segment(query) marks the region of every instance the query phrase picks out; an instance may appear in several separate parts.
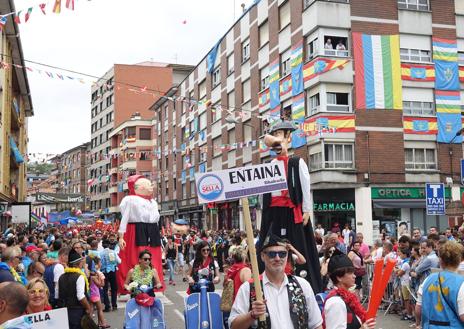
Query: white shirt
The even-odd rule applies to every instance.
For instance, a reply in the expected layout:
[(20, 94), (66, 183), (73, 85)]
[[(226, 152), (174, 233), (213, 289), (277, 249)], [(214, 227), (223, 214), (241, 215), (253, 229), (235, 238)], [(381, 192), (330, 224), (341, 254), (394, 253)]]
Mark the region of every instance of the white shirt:
[[(287, 289), (288, 279), (286, 275), (282, 284), (279, 288), (272, 283), (271, 284), (264, 271), (263, 276), (263, 291), (271, 322), (271, 329), (294, 329), (290, 314), (290, 309)], [(306, 300), (308, 311), (308, 328), (311, 329), (322, 325), (322, 317), (312, 289), (309, 283), (304, 278), (296, 277), (302, 289)], [(250, 312), (250, 286), (249, 282), (245, 282), (240, 287), (230, 313), (229, 320), (229, 328), (237, 316)]]
[[(334, 296), (326, 300), (324, 307), (325, 319), (325, 329), (347, 329), (347, 310), (346, 305), (342, 298), (338, 296)], [(361, 321), (358, 316), (358, 320), (361, 324)]]
[(318, 232), (319, 233), (321, 237), (323, 237), (325, 232), (324, 228), (320, 227), (322, 228), (317, 228), (316, 227), (315, 232)]
[(400, 278), (401, 285), (404, 286), (409, 286), (410, 280), (410, 266), (408, 262), (403, 262), (400, 269), (405, 272)]
[[(458, 292), (457, 303), (459, 316), (464, 314), (464, 282), (463, 285), (462, 283)], [(419, 287), (418, 289), (417, 296), (417, 305), (421, 306), (422, 305), (422, 301), (423, 287), (424, 285), (430, 277), (427, 277)]]
[(350, 241), (350, 232), (352, 232), (348, 229), (344, 229), (342, 233), (344, 238), (344, 244), (348, 246), (350, 242), (349, 239)]
[(58, 281), (61, 275), (64, 274), (64, 267), (62, 264), (58, 263), (57, 263), (54, 268), (53, 273), (53, 280), (55, 284), (55, 298), (57, 299), (59, 298), (58, 287)]
[[(311, 208), (310, 199), (310, 177), (308, 167), (304, 161), (304, 160), (300, 158), (299, 163), (299, 174), (302, 193), (302, 210), (305, 214), (305, 212), (310, 212)], [(282, 195), (282, 191), (276, 191), (271, 193), (271, 196), (278, 197)], [(271, 162), (276, 161), (281, 161), (274, 158)]]
[(141, 197), (131, 195), (133, 196), (125, 196), (122, 200), (120, 206), (121, 213), (122, 217), (121, 222), (119, 228), (119, 233), (126, 233), (127, 223), (134, 223), (138, 222), (147, 223), (158, 223), (160, 215), (158, 210), (158, 206), (156, 200), (147, 200)]

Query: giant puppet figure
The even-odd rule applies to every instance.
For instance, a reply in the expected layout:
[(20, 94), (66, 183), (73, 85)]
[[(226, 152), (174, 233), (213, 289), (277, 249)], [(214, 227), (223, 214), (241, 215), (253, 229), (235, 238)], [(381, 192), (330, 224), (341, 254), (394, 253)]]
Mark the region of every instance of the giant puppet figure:
[(296, 156), (288, 156), (288, 150), (291, 145), (291, 135), (295, 128), (290, 121), (283, 121), (272, 126), (269, 132), (264, 138), (264, 143), (274, 151), (278, 156), (271, 161), (283, 161), (287, 177), (288, 189), (280, 191), (264, 194), (263, 199), (263, 207), (261, 228), (258, 241), (264, 241), (270, 229), (274, 234), (289, 241), (306, 259), (306, 263), (295, 267), (295, 275), (306, 277), (310, 283), (315, 293), (322, 292), (322, 286), (319, 261), (312, 225), (310, 219), (310, 179), (308, 167), (304, 160)]
[(149, 250), (152, 256), (151, 262), (153, 266), (157, 271), (161, 282), (163, 282), (162, 256), (160, 230), (158, 224), (160, 216), (157, 203), (153, 198), (153, 185), (148, 179), (141, 175), (133, 175), (128, 178), (128, 183), (129, 195), (123, 198), (120, 205), (120, 209), (122, 217), (118, 231), (121, 263), (118, 267), (117, 276), (119, 292), (125, 291), (124, 286), (125, 277), (129, 270), (138, 264), (139, 251)]

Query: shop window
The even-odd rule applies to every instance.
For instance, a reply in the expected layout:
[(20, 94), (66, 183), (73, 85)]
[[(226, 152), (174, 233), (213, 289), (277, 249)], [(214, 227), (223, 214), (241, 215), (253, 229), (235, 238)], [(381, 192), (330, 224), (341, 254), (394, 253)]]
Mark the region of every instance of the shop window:
[(349, 54), (348, 49), (348, 38), (346, 37), (334, 36), (324, 36), (324, 55), (328, 56), (347, 57), (348, 57)]
[(422, 148), (405, 148), (405, 168), (408, 170), (436, 170), (437, 168), (436, 153), (436, 149)]
[(344, 112), (350, 112), (349, 99), (349, 93), (341, 93), (327, 92), (327, 111)]
[(406, 115), (427, 116), (434, 116), (435, 112), (434, 103), (430, 102), (412, 101), (403, 101), (403, 113)]
[(431, 51), (429, 50), (415, 49), (404, 48), (400, 48), (400, 55), (401, 61), (412, 62), (421, 62), (430, 63), (431, 61)]
[(325, 160), (324, 167), (327, 168), (354, 168), (354, 163), (353, 144), (325, 144), (324, 147), (325, 154), (324, 155), (324, 162)]
[(398, 8), (401, 9), (405, 9), (423, 11), (428, 11), (429, 9), (429, 0), (398, 0)]

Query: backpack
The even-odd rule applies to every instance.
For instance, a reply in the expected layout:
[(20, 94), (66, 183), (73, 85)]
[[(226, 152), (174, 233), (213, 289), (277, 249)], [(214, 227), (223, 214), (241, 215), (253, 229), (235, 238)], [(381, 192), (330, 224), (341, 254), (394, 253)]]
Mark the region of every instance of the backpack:
[(325, 291), (327, 292), (324, 292), (316, 294), (315, 298), (320, 310), (322, 314), (323, 312), (324, 304), (327, 297), (329, 293), (329, 291)]
[(56, 265), (56, 263), (51, 265), (46, 266), (44, 274), (44, 280), (47, 285), (49, 292), (49, 301), (51, 301), (55, 299), (55, 292), (54, 273), (54, 269)]

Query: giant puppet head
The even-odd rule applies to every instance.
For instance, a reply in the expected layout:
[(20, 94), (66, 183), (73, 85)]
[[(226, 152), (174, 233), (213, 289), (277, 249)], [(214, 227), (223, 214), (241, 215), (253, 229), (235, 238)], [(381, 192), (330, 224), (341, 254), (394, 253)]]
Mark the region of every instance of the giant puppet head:
[(264, 140), (265, 145), (269, 147), (278, 155), (284, 156), (288, 156), (288, 150), (291, 145), (291, 134), (295, 129), (294, 125), (289, 121), (282, 121), (272, 126), (268, 134), (265, 135)]
[(179, 234), (181, 235), (186, 234), (189, 232), (190, 228), (189, 223), (187, 220), (183, 219), (178, 219), (171, 223), (171, 229), (173, 234)]
[(141, 175), (133, 175), (128, 178), (128, 183), (129, 195), (136, 195), (144, 197), (150, 197), (153, 195), (154, 187), (151, 181), (146, 178), (145, 176)]

